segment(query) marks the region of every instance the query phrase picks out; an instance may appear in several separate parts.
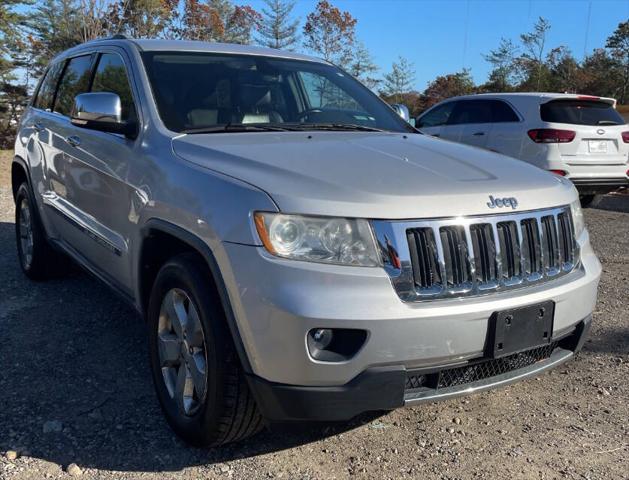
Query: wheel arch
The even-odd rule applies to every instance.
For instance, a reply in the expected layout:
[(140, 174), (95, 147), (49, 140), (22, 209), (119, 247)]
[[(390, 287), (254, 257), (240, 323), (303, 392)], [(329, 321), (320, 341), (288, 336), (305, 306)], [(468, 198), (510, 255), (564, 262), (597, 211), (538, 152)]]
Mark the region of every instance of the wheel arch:
[(26, 161), (19, 156), (15, 156), (12, 161), (11, 168), (11, 180), (12, 192), (14, 200), (15, 200), (19, 186), (25, 181), (27, 182), (30, 189), (30, 183), (29, 170)]
[(142, 314), (146, 315), (151, 289), (160, 266), (167, 260), (177, 254), (186, 251), (192, 251), (197, 253), (205, 260), (218, 294), (233, 341), (243, 369), (247, 374), (252, 372), (251, 366), (243, 344), (229, 297), (219, 266), (211, 249), (201, 238), (179, 226), (164, 220), (154, 218), (147, 221), (141, 230), (141, 245), (139, 250), (137, 270), (137, 288)]

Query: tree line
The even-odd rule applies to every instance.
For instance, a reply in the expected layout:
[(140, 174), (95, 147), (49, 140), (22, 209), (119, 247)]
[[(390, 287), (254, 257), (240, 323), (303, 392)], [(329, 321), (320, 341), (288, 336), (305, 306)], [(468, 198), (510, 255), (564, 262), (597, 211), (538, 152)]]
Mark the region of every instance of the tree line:
[(383, 75), (356, 31), (357, 20), (349, 11), (342, 11), (327, 0), (320, 0), (303, 21), (293, 15), (295, 0), (265, 0), (265, 6), (258, 11), (248, 5), (224, 0), (4, 0), (0, 6), (0, 148), (9, 148), (21, 113), (36, 82), (50, 61), (56, 54), (83, 42), (118, 34), (136, 38), (160, 38), (263, 45), (272, 48), (302, 51), (316, 55), (343, 68), (391, 103), (406, 103), (414, 115), (449, 96), (480, 92), (511, 91), (565, 91), (617, 97), (622, 104), (629, 100), (629, 21), (621, 23), (610, 35), (604, 47), (597, 49), (579, 62), (565, 46), (549, 48), (546, 35), (552, 26), (541, 17), (530, 32), (524, 33), (516, 40), (503, 38), (497, 48), (483, 56), (493, 67), (486, 82), (476, 86), (468, 69), (437, 77), (421, 92), (415, 89), (416, 67), (404, 57), (398, 57)]

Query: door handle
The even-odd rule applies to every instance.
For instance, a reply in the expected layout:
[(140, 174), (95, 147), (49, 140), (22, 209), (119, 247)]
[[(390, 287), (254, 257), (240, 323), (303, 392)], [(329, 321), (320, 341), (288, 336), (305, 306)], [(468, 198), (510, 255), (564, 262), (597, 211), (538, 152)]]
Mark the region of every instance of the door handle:
[(67, 137), (66, 140), (70, 145), (74, 147), (78, 147), (81, 143), (81, 141), (79, 137), (74, 135)]
[(485, 134), (485, 132), (477, 132), (473, 133), (473, 136), (484, 136)]
[(436, 133), (431, 136), (435, 137), (440, 137), (440, 134), (438, 133)]

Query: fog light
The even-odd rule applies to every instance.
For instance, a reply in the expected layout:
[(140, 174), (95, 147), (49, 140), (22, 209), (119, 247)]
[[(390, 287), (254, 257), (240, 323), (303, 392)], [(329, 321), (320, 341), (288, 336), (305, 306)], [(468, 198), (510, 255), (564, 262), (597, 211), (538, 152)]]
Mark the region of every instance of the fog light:
[(333, 337), (333, 331), (330, 329), (317, 329), (312, 331), (312, 337), (314, 341), (313, 343), (316, 348), (322, 350), (326, 349), (332, 341)]
[(367, 331), (359, 329), (319, 328), (311, 329), (307, 334), (307, 346), (310, 356), (314, 359), (319, 361), (334, 362), (340, 362), (349, 360), (358, 352), (365, 343), (368, 337)]

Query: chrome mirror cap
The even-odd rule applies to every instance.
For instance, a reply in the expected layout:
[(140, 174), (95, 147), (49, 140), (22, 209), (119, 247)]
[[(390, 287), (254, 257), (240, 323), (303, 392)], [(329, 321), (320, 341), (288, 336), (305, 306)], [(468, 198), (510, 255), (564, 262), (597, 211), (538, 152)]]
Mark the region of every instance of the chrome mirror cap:
[(409, 110), (407, 106), (403, 104), (393, 104), (391, 106), (395, 112), (407, 122), (410, 122), (410, 114)]
[(76, 126), (83, 128), (119, 134), (134, 138), (137, 134), (137, 123), (122, 120), (122, 106), (120, 98), (117, 94), (108, 92), (81, 93), (75, 97), (73, 107), (71, 113), (71, 123)]
[(122, 113), (121, 100), (117, 94), (106, 92), (100, 92), (96, 93), (88, 93), (80, 94), (75, 97), (71, 115), (73, 123), (77, 124), (82, 121), (87, 122), (92, 121), (114, 123), (122, 123)]

